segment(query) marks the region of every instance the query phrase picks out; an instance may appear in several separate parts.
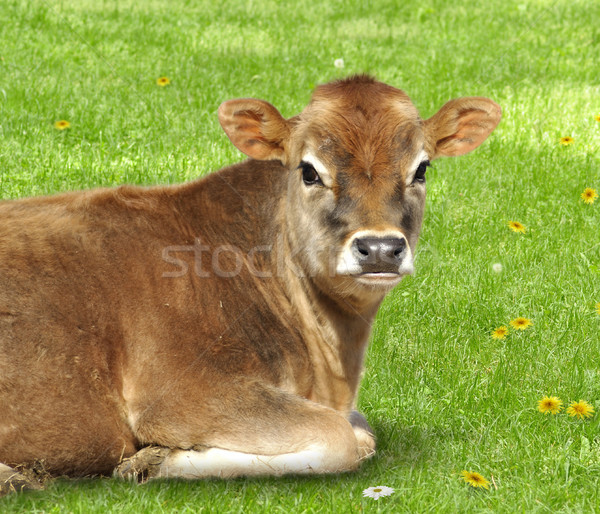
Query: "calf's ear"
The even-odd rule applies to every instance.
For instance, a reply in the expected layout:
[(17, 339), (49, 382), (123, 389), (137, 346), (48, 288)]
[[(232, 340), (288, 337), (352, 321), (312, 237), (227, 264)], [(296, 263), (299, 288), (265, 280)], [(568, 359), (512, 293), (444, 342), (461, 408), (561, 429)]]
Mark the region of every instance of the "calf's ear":
[(276, 108), (267, 102), (255, 99), (237, 99), (223, 102), (217, 111), (220, 124), (231, 141), (242, 152), (252, 158), (262, 160), (278, 160), (285, 161), (287, 144), (290, 134), (289, 126)]
[(424, 122), (425, 131), (431, 158), (446, 156), (457, 156), (465, 154), (475, 149), (488, 137), (498, 124), (501, 118), (501, 107), (490, 99), (479, 97), (466, 97), (449, 101), (433, 116)]

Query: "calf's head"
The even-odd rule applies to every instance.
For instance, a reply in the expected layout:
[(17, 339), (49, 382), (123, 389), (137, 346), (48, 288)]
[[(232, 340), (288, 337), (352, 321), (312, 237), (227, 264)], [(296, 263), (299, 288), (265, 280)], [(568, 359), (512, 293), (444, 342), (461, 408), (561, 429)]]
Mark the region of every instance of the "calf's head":
[(499, 106), (489, 99), (476, 97), (455, 99), (447, 103), (431, 118), (422, 120), (413, 104), (404, 92), (365, 76), (358, 76), (317, 87), (309, 104), (299, 115), (286, 120), (270, 103), (253, 99), (241, 99), (224, 102), (219, 109), (219, 120), (229, 138), (237, 148), (252, 158), (261, 160), (278, 159), (289, 169), (285, 229), (300, 268), (330, 291), (351, 295), (363, 292), (382, 296), (413, 269), (413, 257), (422, 221), (425, 202), (425, 175), (430, 162), (439, 157), (462, 155), (474, 149), (484, 141), (500, 121), (501, 113)]

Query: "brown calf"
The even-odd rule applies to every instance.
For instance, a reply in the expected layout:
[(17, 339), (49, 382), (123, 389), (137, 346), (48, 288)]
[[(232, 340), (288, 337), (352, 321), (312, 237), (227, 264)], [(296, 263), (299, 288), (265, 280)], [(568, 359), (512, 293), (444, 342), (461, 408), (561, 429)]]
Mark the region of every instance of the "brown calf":
[(354, 410), (363, 358), (375, 312), (386, 294), (411, 270), (425, 203), (425, 170), (433, 158), (465, 154), (481, 144), (500, 121), (500, 107), (486, 98), (464, 98), (449, 102), (433, 117), (423, 121), (405, 93), (364, 75), (317, 87), (310, 104), (298, 116), (285, 120), (271, 104), (250, 98), (222, 103), (218, 117), (232, 143), (251, 158), (189, 184), (153, 188), (122, 187), (0, 203), (0, 461), (10, 466), (42, 462), (49, 472), (76, 476), (109, 473), (118, 465), (121, 475), (151, 467), (150, 475), (194, 477), (351, 471), (375, 450), (374, 438), (364, 418)]

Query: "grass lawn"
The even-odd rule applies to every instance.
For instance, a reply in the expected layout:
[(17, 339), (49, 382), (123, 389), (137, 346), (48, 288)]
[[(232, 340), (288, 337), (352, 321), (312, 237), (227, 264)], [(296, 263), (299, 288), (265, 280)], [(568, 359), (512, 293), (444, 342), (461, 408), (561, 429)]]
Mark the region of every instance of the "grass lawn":
[[(218, 127), (216, 109), (224, 99), (251, 96), (268, 100), (289, 117), (307, 105), (313, 85), (356, 72), (368, 72), (408, 93), (426, 118), (450, 98), (471, 95), (491, 97), (503, 107), (504, 119), (485, 145), (466, 157), (437, 161), (428, 174), (428, 205), (416, 262), (417, 272), (390, 293), (377, 316), (358, 405), (377, 432), (379, 454), (354, 474), (326, 477), (194, 482), (158, 481), (141, 486), (114, 480), (56, 481), (45, 491), (0, 498), (1, 512), (546, 512), (600, 512), (600, 313), (600, 199), (588, 205), (579, 197), (587, 186), (600, 191), (600, 97), (598, 59), (600, 52), (600, 3), (586, 0), (475, 0), (463, 3), (441, 0), (285, 1), (125, 0), (4, 0), (0, 13), (0, 197), (6, 199), (124, 183), (149, 184), (185, 182), (243, 158)], [(599, 411), (585, 421), (566, 415), (566, 406), (583, 398)], [(565, 402), (559, 415), (540, 413), (537, 402), (548, 394)], [(490, 482), (489, 489), (474, 489), (461, 478), (462, 470), (478, 472)], [(378, 500), (362, 497), (362, 489), (377, 485), (393, 487), (396, 493)], [(508, 323), (521, 315), (533, 323), (524, 331), (514, 330)], [(502, 325), (510, 329), (505, 339), (492, 339), (491, 332)], [(509, 230), (509, 220), (525, 225), (525, 234)], [(71, 128), (60, 131), (52, 124), (67, 119)], [(161, 88), (155, 81), (165, 75), (171, 83)], [(574, 138), (570, 145), (559, 144), (561, 136)]]

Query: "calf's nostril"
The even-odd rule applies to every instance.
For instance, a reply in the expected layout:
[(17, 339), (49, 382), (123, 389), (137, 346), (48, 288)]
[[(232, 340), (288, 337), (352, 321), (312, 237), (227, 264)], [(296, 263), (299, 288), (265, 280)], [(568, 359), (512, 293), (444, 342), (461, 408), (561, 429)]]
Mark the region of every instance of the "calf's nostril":
[(360, 239), (356, 239), (355, 242), (355, 246), (358, 251), (361, 255), (366, 257), (369, 256), (370, 252), (369, 247), (364, 241)]
[(401, 256), (404, 251), (406, 247), (406, 240), (404, 239), (399, 239), (397, 244), (393, 252), (393, 256), (397, 258)]

